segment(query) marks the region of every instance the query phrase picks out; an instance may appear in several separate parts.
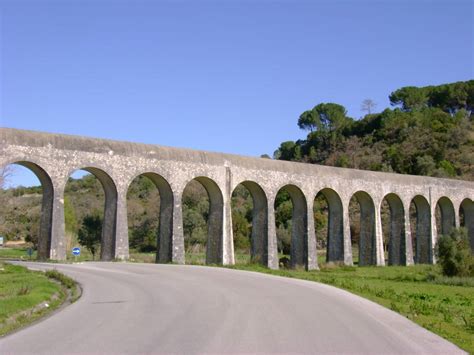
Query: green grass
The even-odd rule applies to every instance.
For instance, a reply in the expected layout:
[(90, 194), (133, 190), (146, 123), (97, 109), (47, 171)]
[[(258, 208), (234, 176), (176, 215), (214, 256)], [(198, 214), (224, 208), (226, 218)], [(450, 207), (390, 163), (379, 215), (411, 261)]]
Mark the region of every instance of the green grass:
[[(13, 259), (30, 260), (30, 258), (27, 253), (27, 248), (18, 248), (2, 247), (4, 248), (0, 248), (0, 258), (9, 259)], [(31, 257), (32, 260), (36, 260), (37, 256), (37, 252), (33, 250), (33, 253)]]
[[(0, 263), (0, 336), (27, 324), (50, 312), (58, 307), (63, 303), (67, 296), (67, 292), (62, 284), (52, 281), (48, 275), (42, 272), (36, 271), (31, 271), (22, 266), (6, 264)], [(43, 306), (46, 301), (48, 307)]]
[(474, 278), (452, 279), (441, 276), (438, 266), (422, 265), (403, 267), (327, 267), (323, 265), (320, 271), (284, 270), (272, 270), (256, 265), (237, 265), (232, 268), (319, 282), (335, 286), (359, 295), (399, 313), (431, 331), (456, 344), (470, 353), (474, 353)]

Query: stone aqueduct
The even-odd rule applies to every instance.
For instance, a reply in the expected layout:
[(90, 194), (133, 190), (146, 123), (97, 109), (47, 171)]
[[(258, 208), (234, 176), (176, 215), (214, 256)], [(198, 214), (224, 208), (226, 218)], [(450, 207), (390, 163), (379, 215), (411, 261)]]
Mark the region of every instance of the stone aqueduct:
[[(447, 233), (452, 227), (461, 225), (460, 211), (463, 210), (463, 221), (469, 232), (471, 247), (474, 251), (474, 183), (463, 181), (365, 171), (289, 162), (150, 145), (27, 131), (0, 127), (0, 168), (13, 163), (23, 165), (34, 172), (43, 185), (43, 194), (38, 253), (40, 257), (61, 260), (66, 258), (64, 207), (63, 195), (68, 178), (75, 170), (82, 169), (96, 175), (105, 190), (105, 208), (101, 247), (101, 260), (127, 259), (129, 255), (127, 219), (127, 189), (136, 176), (144, 175), (151, 179), (159, 190), (161, 202), (157, 262), (185, 263), (182, 208), (181, 204), (184, 188), (192, 179), (200, 182), (208, 192), (210, 203), (206, 259), (208, 263), (234, 264), (231, 212), (231, 195), (237, 185), (243, 184), (253, 197), (253, 213), (251, 245), (251, 256), (270, 268), (278, 268), (277, 242), (274, 209), (274, 200), (280, 189), (285, 188), (293, 202), (291, 250), (291, 265), (317, 269), (316, 246), (313, 213), (314, 198), (319, 192), (323, 193), (329, 205), (328, 248), (327, 260), (352, 265), (352, 255), (349, 219), (349, 202), (352, 196), (357, 197), (361, 210), (361, 228), (359, 258), (359, 265), (385, 265), (380, 209), (384, 198), (390, 205), (389, 264), (434, 263), (434, 247), (438, 233)], [(413, 202), (416, 206), (416, 244), (413, 249), (410, 228), (409, 206)], [(435, 210), (438, 203), (440, 207), (442, 231), (436, 231)]]

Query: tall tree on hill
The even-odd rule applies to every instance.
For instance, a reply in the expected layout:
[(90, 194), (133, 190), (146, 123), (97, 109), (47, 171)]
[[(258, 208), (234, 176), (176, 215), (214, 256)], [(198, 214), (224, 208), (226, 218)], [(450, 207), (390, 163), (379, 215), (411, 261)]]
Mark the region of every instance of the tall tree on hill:
[(313, 131), (326, 132), (330, 132), (338, 130), (346, 125), (352, 120), (347, 117), (347, 110), (341, 105), (333, 103), (320, 103), (311, 110), (307, 111), (300, 115), (298, 122), (298, 126), (302, 129)]
[(315, 110), (307, 110), (300, 115), (298, 122), (298, 126), (299, 128), (304, 130), (308, 130), (312, 133), (316, 128), (318, 124), (319, 117), (317, 115), (314, 111)]
[(423, 108), (428, 105), (428, 97), (426, 88), (420, 88), (412, 86), (408, 86), (397, 90), (391, 93), (389, 97), (390, 102), (392, 106), (399, 106), (405, 111), (410, 111)]

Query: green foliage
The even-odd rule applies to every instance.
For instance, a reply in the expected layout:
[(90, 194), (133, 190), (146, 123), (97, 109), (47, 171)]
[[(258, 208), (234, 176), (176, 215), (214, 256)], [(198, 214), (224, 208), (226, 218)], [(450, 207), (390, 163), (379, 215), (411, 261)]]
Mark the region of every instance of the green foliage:
[(321, 103), (309, 111), (305, 111), (300, 117), (298, 121), (298, 126), (302, 129), (310, 130), (312, 132), (315, 130), (325, 132), (338, 131), (350, 123), (351, 119), (347, 117), (347, 111), (343, 106), (333, 103)]
[(276, 197), (274, 206), (275, 210), (275, 217), (277, 240), (277, 249), (280, 254), (289, 255), (291, 247), (291, 234), (292, 224), (293, 204), (289, 194), (285, 189), (279, 191)]
[(444, 235), (439, 238), (436, 248), (438, 259), (443, 271), (443, 274), (447, 276), (469, 276), (474, 277), (474, 257), (471, 252), (466, 228), (460, 228), (458, 229), (453, 229), (449, 235)]
[(83, 219), (79, 231), (78, 236), (78, 240), (80, 244), (88, 249), (91, 253), (94, 259), (97, 250), (100, 244), (101, 239), (102, 227), (102, 220), (100, 216), (94, 215), (86, 215)]
[(250, 235), (251, 225), (245, 217), (245, 215), (234, 210), (232, 212), (233, 231), (234, 243), (234, 248), (240, 250), (250, 250)]
[(76, 285), (75, 281), (69, 277), (60, 272), (55, 269), (53, 269), (45, 272), (45, 274), (48, 278), (53, 279), (59, 282), (64, 286), (69, 289), (73, 289)]
[(391, 103), (397, 108), (392, 110), (387, 109), (380, 113), (371, 113), (357, 121), (347, 116), (344, 107), (331, 103), (322, 103), (303, 113), (298, 120), (298, 127), (310, 131), (305, 140), (283, 142), (273, 156), (277, 159), (314, 163), (333, 166), (408, 174), (455, 178), (474, 180), (474, 80), (423, 88), (405, 87), (395, 91), (390, 96)]
[(318, 194), (314, 202), (313, 207), (313, 211), (315, 227), (316, 238), (317, 246), (318, 250), (326, 249), (327, 245), (328, 224), (328, 220), (329, 208), (328, 203), (323, 194)]
[(36, 260), (37, 258), (37, 253), (38, 252), (34, 251), (30, 258), (28, 254), (28, 248), (17, 248), (3, 247), (5, 248), (0, 248), (0, 259), (4, 258), (7, 259), (13, 259), (28, 260), (33, 259), (31, 260)]
[(389, 97), (390, 101), (392, 105), (401, 105), (402, 109), (406, 111), (416, 109), (420, 109), (427, 105), (428, 100), (427, 91), (416, 87), (408, 86), (395, 91)]
[(195, 248), (203, 251), (207, 244), (208, 226), (209, 210), (210, 204), (207, 192), (203, 186), (198, 181), (191, 181), (186, 187), (183, 194), (183, 222), (185, 245), (186, 251)]
[(452, 114), (461, 110), (470, 111), (472, 112), (474, 108), (474, 80), (463, 82), (459, 82), (437, 86), (417, 87), (404, 87), (393, 92), (389, 97), (391, 104), (395, 106), (400, 106), (403, 110), (408, 111), (419, 109), (426, 107), (431, 107), (438, 108), (444, 111)]
[(132, 229), (129, 234), (130, 235), (129, 244), (130, 248), (135, 249), (141, 252), (149, 252), (156, 251), (157, 247), (157, 231), (154, 227), (153, 222), (147, 218), (143, 218), (138, 225), (137, 225)]
[(319, 121), (319, 117), (318, 116), (314, 110), (310, 110), (303, 112), (300, 116), (298, 121), (298, 125), (300, 129), (308, 130), (312, 132), (315, 130), (318, 125)]
[(66, 230), (72, 232), (76, 231), (78, 228), (78, 222), (77, 220), (75, 211), (72, 204), (71, 203), (70, 198), (69, 196), (65, 196), (64, 201), (64, 213)]
[(296, 142), (291, 141), (287, 141), (282, 143), (277, 151), (275, 151), (274, 156), (275, 159), (286, 160), (290, 161), (291, 160), (297, 160), (301, 159), (301, 149), (300, 145)]
[(13, 194), (13, 196), (18, 197), (20, 197), (24, 195), (38, 194), (42, 194), (42, 188), (41, 186), (37, 186), (27, 187), (19, 186), (13, 189), (12, 188)]
[(239, 252), (250, 253), (252, 226), (252, 220), (253, 200), (248, 190), (241, 184), (237, 186), (232, 195), (231, 203), (232, 207), (232, 219), (234, 243), (234, 251)]
[(13, 241), (26, 240), (31, 243), (36, 247), (39, 231), (40, 212), (41, 208), (42, 191), (41, 187), (35, 187), (29, 188), (19, 187), (4, 190), (0, 188), (0, 235), (5, 237), (6, 241)]
[[(13, 265), (0, 263), (0, 336), (20, 327), (36, 320), (41, 316), (57, 308), (65, 299), (66, 295), (59, 284), (50, 280), (43, 272), (31, 271), (22, 266)], [(49, 307), (37, 307), (44, 302), (48, 302)]]

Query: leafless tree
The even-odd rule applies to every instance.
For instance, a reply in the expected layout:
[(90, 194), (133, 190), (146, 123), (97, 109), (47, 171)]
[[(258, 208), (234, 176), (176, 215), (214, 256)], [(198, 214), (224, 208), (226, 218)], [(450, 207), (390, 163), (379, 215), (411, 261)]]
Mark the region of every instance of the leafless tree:
[(373, 110), (377, 105), (373, 100), (369, 99), (364, 99), (361, 105), (361, 111), (364, 111), (368, 113), (366, 114), (370, 114), (374, 111)]
[(8, 165), (4, 167), (0, 167), (0, 188), (5, 188), (8, 180), (14, 172), (13, 169), (14, 168), (10, 165)]

